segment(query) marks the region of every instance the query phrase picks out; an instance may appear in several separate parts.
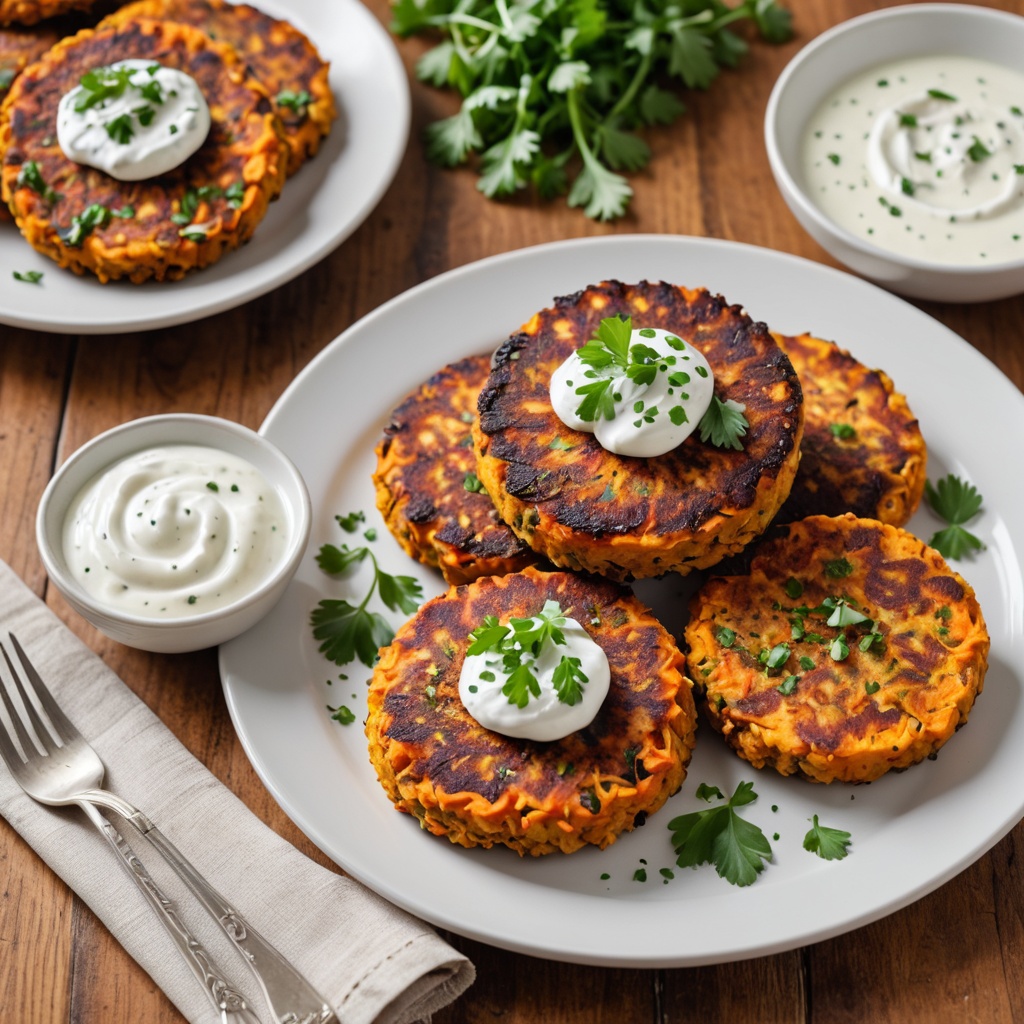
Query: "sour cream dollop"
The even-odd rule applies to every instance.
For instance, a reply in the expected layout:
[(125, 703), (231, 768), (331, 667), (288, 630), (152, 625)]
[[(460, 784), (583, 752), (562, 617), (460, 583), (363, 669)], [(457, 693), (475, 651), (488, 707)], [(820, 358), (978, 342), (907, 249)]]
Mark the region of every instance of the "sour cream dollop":
[[(566, 617), (561, 627), (566, 643), (562, 645), (546, 643), (531, 666), (539, 684), (540, 696), (532, 697), (524, 708), (510, 702), (502, 690), (507, 678), (503, 673), (501, 655), (494, 651), (467, 656), (464, 661), (459, 682), (460, 697), (467, 710), (482, 726), (503, 735), (543, 742), (560, 739), (589, 725), (597, 714), (609, 690), (610, 670), (607, 658), (602, 649), (576, 620)], [(561, 701), (554, 686), (553, 675), (563, 656), (580, 659), (580, 669), (588, 680), (581, 685), (581, 700), (571, 705)]]
[(275, 571), (286, 555), (288, 519), (276, 490), (250, 462), (221, 450), (203, 446), (175, 445), (145, 450), (117, 462), (89, 482), (72, 501), (63, 524), (63, 553), (72, 576), (96, 600), (120, 612), (155, 619), (181, 618), (221, 608), (254, 591)]
[(664, 454), (679, 446), (694, 431), (710, 405), (714, 391), (714, 377), (710, 366), (700, 351), (671, 332), (646, 328), (631, 330), (629, 346), (642, 345), (656, 352), (654, 380), (640, 385), (620, 370), (604, 372), (612, 378), (613, 414), (611, 419), (601, 416), (592, 421), (581, 419), (577, 412), (583, 399), (578, 390), (595, 382), (594, 370), (573, 353), (553, 372), (550, 384), (550, 397), (555, 414), (569, 428), (594, 434), (603, 448), (616, 454), (637, 457), (652, 457)]
[(202, 145), (209, 131), (211, 120), (208, 105), (195, 79), (182, 71), (142, 59), (128, 59), (90, 72), (79, 86), (64, 95), (58, 104), (57, 135), (60, 148), (69, 159), (104, 171), (121, 181), (137, 181), (157, 176), (178, 167)]
[(981, 265), (1024, 258), (1024, 73), (980, 59), (940, 54), (881, 64), (848, 80), (824, 100), (809, 120), (801, 151), (808, 194), (827, 216), (859, 237), (891, 251), (931, 262)]

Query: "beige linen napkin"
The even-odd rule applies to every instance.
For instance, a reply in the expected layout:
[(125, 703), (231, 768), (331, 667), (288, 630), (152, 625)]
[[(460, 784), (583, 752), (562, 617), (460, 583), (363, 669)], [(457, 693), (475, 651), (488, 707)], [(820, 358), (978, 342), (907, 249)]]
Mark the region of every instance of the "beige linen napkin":
[[(404, 1024), (425, 1018), (459, 996), (474, 980), (474, 966), (421, 922), (394, 907), (354, 881), (318, 866), (267, 827), (188, 753), (154, 714), (26, 588), (9, 567), (0, 561), (0, 641), (13, 631), (66, 713), (99, 753), (107, 768), (106, 786), (144, 811), (191, 862), (249, 921), (304, 973), (333, 1006), (343, 1024)], [(0, 812), (54, 871), (72, 887), (191, 1022), (213, 1024), (221, 1018), (107, 844), (78, 808), (45, 808), (27, 797), (0, 762)], [(264, 1022), (271, 1017), (242, 959), (142, 836), (116, 818), (112, 819), (211, 956)]]

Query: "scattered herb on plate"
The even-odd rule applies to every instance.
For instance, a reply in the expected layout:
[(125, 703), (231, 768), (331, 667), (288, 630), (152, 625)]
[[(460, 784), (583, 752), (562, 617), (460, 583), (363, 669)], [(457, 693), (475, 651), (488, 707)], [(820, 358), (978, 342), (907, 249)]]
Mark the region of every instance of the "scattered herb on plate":
[(44, 272), (35, 270), (24, 271), (26, 272), (17, 271), (13, 271), (13, 278), (18, 281), (33, 284), (39, 284), (44, 276)]
[(851, 843), (851, 834), (845, 831), (821, 825), (816, 814), (811, 819), (812, 826), (803, 839), (803, 848), (815, 853), (824, 860), (836, 860), (845, 858), (848, 854), (848, 848)]
[[(413, 577), (391, 575), (382, 570), (370, 549), (364, 546), (351, 548), (346, 544), (339, 546), (324, 543), (316, 557), (320, 568), (329, 575), (346, 576), (367, 559), (373, 566), (374, 578), (360, 603), (356, 606), (343, 599), (322, 599), (311, 614), (310, 620), (314, 638), (320, 642), (319, 651), (340, 667), (357, 659), (369, 668), (373, 666), (379, 648), (391, 643), (395, 632), (383, 614), (367, 610), (367, 606), (375, 591), (387, 609), (409, 615), (417, 610), (423, 596), (421, 584)], [(351, 523), (364, 521), (363, 513), (353, 513), (348, 516), (337, 516), (336, 520), (343, 529), (352, 532)]]
[(463, 98), (458, 113), (427, 126), (427, 157), (443, 166), (457, 166), (476, 154), (480, 178), (476, 187), (490, 198), (508, 196), (531, 185), (544, 199), (567, 193), (569, 206), (581, 206), (588, 217), (607, 221), (624, 215), (634, 192), (622, 172), (636, 172), (648, 164), (652, 151), (637, 129), (673, 123), (686, 109), (671, 85), (706, 90), (723, 66), (734, 68), (750, 47), (730, 26), (742, 21), (751, 22), (766, 41), (783, 42), (791, 36), (790, 13), (774, 0), (743, 0), (731, 7), (719, 0), (688, 0), (683, 4), (657, 0), (637, 4), (634, 0), (518, 0), (396, 0), (390, 29), (402, 38), (424, 32), (441, 38), (416, 64), (416, 77), (435, 86), (456, 88)]
[(964, 528), (963, 524), (968, 522), (981, 510), (983, 498), (973, 485), (962, 480), (953, 474), (949, 474), (933, 485), (930, 480), (925, 483), (925, 493), (926, 501), (933, 511), (950, 525), (932, 536), (928, 544), (937, 550), (946, 558), (961, 559), (973, 552), (984, 549), (985, 545), (979, 538)]
[[(674, 818), (668, 823), (679, 867), (690, 867), (711, 862), (719, 875), (739, 887), (752, 884), (772, 856), (770, 844), (760, 828), (740, 817), (736, 809), (758, 799), (751, 782), (740, 782), (732, 796), (725, 803)], [(718, 788), (702, 784), (697, 787), (696, 796), (710, 803), (712, 799), (725, 800), (724, 795)]]

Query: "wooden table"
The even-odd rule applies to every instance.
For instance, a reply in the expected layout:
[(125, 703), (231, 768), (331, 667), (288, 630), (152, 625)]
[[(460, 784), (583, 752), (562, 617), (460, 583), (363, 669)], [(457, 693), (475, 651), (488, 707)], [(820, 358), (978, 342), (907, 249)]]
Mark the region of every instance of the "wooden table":
[[(288, 384), (316, 353), (355, 320), (412, 285), (453, 267), (503, 251), (567, 237), (633, 232), (665, 232), (732, 239), (832, 262), (798, 227), (773, 186), (762, 142), (762, 117), (771, 85), (795, 51), (831, 24), (892, 3), (863, 0), (790, 0), (799, 37), (783, 47), (756, 44), (739, 71), (724, 74), (708, 93), (688, 97), (689, 114), (675, 126), (650, 132), (652, 166), (634, 178), (637, 193), (630, 217), (611, 226), (592, 223), (562, 203), (488, 202), (476, 190), (472, 173), (437, 170), (426, 163), (418, 137), (425, 123), (451, 110), (451, 97), (413, 84), (414, 136), (391, 189), (366, 222), (340, 249), (293, 282), (244, 307), (180, 328), (110, 337), (74, 337), (0, 327), (0, 541), (0, 554), (149, 705), (186, 746), (265, 821), (314, 859), (327, 862), (273, 802), (252, 769), (232, 729), (220, 687), (214, 650), (179, 657), (152, 655), (122, 647), (89, 628), (48, 586), (33, 540), (36, 503), (55, 465), (98, 432), (141, 415), (177, 411), (216, 414), (256, 427)], [(614, 970), (546, 962), (449, 936), (478, 965), (479, 979), (464, 999), (435, 1017), (436, 1024), (501, 1020), (510, 1024), (655, 1024), (678, 1020), (762, 1024), (777, 1021), (870, 1022), (1008, 1021), (1019, 1019), (1024, 1005), (1024, 885), (1018, 859), (1024, 852), (1024, 828), (1018, 826), (988, 854), (945, 886), (899, 913), (845, 936), (779, 955), (727, 965), (675, 970)], [(181, 1022), (176, 1009), (76, 898), (5, 823), (0, 823), (0, 1021), (38, 1024), (67, 1020), (108, 1024)], [(921, 304), (1024, 387), (1023, 297), (977, 306)], [(412, 40), (399, 45), (409, 68), (423, 44)], [(1002, 0), (987, 5), (1024, 14), (1024, 0)], [(369, 6), (386, 23), (387, 0), (371, 0)]]

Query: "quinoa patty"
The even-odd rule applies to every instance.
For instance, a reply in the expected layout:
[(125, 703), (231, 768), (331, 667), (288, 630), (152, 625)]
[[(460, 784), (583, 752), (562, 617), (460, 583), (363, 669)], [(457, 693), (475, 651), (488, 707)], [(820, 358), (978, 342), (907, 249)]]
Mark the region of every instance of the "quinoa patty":
[(775, 521), (786, 522), (816, 514), (834, 516), (848, 512), (900, 526), (908, 521), (920, 503), (926, 480), (927, 451), (920, 428), (903, 395), (895, 391), (892, 380), (882, 371), (868, 368), (834, 343), (808, 335), (784, 336), (775, 334), (775, 339), (791, 360), (800, 380), (804, 398), (805, 423), (800, 466), (789, 497)]
[[(263, 87), (249, 76), (235, 52), (192, 27), (172, 22), (137, 20), (117, 29), (85, 30), (55, 46), (16, 78), (0, 112), (0, 144), (4, 149), (1, 190), (24, 236), (36, 249), (77, 273), (92, 272), (103, 282), (127, 276), (133, 281), (178, 279), (188, 271), (208, 265), (249, 238), (283, 184), (287, 154), (279, 124)], [(56, 111), (62, 95), (76, 87), (86, 71), (130, 58), (141, 58), (179, 69), (195, 77), (211, 109), (212, 125), (205, 143), (179, 167), (160, 177), (127, 183), (67, 159), (56, 140)], [(107, 211), (104, 221), (83, 236), (74, 226), (94, 206)]]
[(771, 765), (784, 775), (797, 773), (816, 781), (872, 781), (892, 769), (903, 769), (935, 753), (967, 719), (986, 673), (989, 638), (974, 591), (932, 548), (900, 528), (849, 514), (835, 518), (815, 516), (791, 524), (785, 536), (762, 545), (752, 561), (749, 575), (711, 578), (691, 600), (691, 619), (686, 629), (687, 665), (710, 721), (740, 756), (759, 768)]
[[(398, 809), (415, 815), (425, 829), (464, 847), (505, 845), (522, 854), (569, 853), (591, 844), (603, 848), (642, 821), (682, 785), (694, 743), (695, 713), (689, 683), (679, 671), (683, 660), (669, 634), (637, 599), (614, 583), (566, 573), (544, 573), (530, 567), (521, 573), (480, 579), (426, 603), (381, 652), (369, 692), (366, 728), (371, 761), (383, 786)], [(604, 650), (612, 670), (610, 691), (592, 724), (562, 739), (545, 743), (505, 737), (482, 727), (465, 711), (457, 685), (471, 632), (487, 615), (529, 617), (538, 613), (547, 599), (557, 601)]]
[(449, 584), (465, 583), (484, 575), (501, 575), (519, 570), (539, 559), (498, 517), (492, 501), (476, 479), (476, 462), (470, 429), (480, 388), (489, 371), (489, 357), (476, 355), (445, 367), (414, 391), (395, 409), (376, 449), (377, 464), (373, 477), (376, 490), (376, 503), (388, 527), (405, 551), (420, 562), (440, 569)]
[(323, 138), (327, 136), (337, 112), (328, 81), (329, 65), (323, 61), (313, 43), (289, 22), (276, 19), (246, 4), (233, 4), (218, 0), (139, 0), (111, 14), (103, 23), (118, 25), (137, 17), (150, 17), (184, 22), (199, 28), (213, 38), (228, 43), (243, 56), (255, 76), (266, 88), (283, 126), (289, 149), (288, 175), (295, 173), (307, 159), (316, 154)]
[[(500, 347), (479, 402), (479, 423), (474, 425), (479, 475), (504, 520), (531, 546), (555, 564), (624, 580), (709, 567), (759, 536), (788, 495), (797, 466), (803, 419), (800, 385), (790, 362), (763, 325), (717, 296), (664, 283), (624, 284), (611, 280), (556, 301), (554, 306), (538, 313)], [(602, 319), (618, 315), (631, 316), (634, 328), (647, 327), (673, 332), (702, 351), (714, 371), (716, 396), (743, 404), (750, 427), (739, 451), (717, 448), (700, 440), (696, 432), (670, 453), (649, 459), (620, 456), (604, 450), (594, 436), (567, 428), (554, 413), (548, 392), (552, 373), (567, 357), (593, 337)]]

